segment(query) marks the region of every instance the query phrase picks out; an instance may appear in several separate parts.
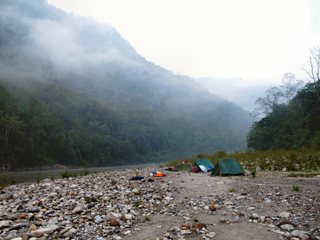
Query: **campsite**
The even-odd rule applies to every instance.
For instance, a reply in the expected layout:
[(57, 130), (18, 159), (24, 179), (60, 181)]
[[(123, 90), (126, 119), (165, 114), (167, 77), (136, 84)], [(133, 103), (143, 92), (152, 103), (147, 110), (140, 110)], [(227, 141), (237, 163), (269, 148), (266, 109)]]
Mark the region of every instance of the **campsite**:
[(189, 166), (189, 171), (178, 170), (172, 167), (150, 167), (95, 173), (86, 176), (57, 179), (45, 179), (36, 184), (11, 185), (1, 190), (0, 220), (0, 239), (94, 239), (113, 239), (142, 240), (155, 239), (159, 240), (176, 239), (214, 239), (221, 240), (238, 239), (242, 240), (249, 239), (319, 239), (320, 235), (319, 221), (320, 211), (320, 175), (311, 178), (301, 177), (290, 177), (287, 173), (259, 172), (254, 178), (248, 171), (244, 173), (235, 171), (244, 169), (236, 160), (219, 161), (215, 166), (208, 158), (193, 162), (210, 170), (191, 172), (192, 161), (187, 160), (179, 161), (184, 167)]
[(266, 0), (186, 1), (140, 0), (136, 1), (102, 0), (0, 0), (0, 240), (270, 240), (320, 240), (320, 0)]

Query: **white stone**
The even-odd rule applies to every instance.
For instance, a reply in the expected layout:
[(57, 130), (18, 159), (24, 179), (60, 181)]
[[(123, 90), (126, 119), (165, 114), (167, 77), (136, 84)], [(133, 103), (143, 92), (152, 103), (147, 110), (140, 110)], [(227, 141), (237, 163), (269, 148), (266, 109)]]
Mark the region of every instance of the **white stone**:
[(290, 224), (285, 224), (280, 226), (281, 229), (286, 231), (290, 231), (294, 230), (294, 227)]
[(77, 214), (82, 212), (83, 210), (83, 206), (81, 205), (79, 205), (75, 207), (72, 211), (73, 214)]
[(210, 232), (206, 234), (206, 237), (210, 238), (214, 238), (216, 234), (215, 232)]
[(59, 227), (56, 225), (51, 225), (49, 226), (44, 228), (40, 228), (36, 230), (31, 232), (30, 235), (32, 237), (40, 237), (44, 235), (44, 234), (48, 234), (52, 233), (58, 229)]
[(299, 230), (295, 230), (291, 232), (291, 236), (295, 237), (299, 237), (303, 235), (309, 235), (309, 233), (305, 231)]
[(125, 214), (124, 217), (126, 220), (132, 220), (133, 219), (133, 215), (131, 214)]
[(73, 236), (77, 231), (76, 229), (72, 228), (70, 230), (66, 232), (63, 236), (65, 237), (69, 237), (69, 238)]
[(7, 220), (3, 221), (0, 221), (0, 229), (2, 229), (10, 227), (11, 221), (5, 221)]
[(281, 212), (279, 215), (279, 217), (286, 218), (287, 218), (291, 215), (290, 214), (289, 212)]

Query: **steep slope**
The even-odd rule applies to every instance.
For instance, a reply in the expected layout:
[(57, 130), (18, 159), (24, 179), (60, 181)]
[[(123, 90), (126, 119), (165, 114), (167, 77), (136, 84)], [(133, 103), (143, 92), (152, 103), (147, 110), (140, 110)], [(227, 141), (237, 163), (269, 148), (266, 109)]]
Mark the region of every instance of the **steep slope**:
[[(249, 114), (236, 105), (209, 93), (192, 79), (186, 76), (178, 76), (145, 60), (135, 50), (113, 27), (82, 17), (67, 14), (41, 0), (34, 1), (20, 0), (13, 1), (3, 0), (0, 4), (0, 82), (4, 96), (9, 96), (1, 108), (2, 119), (5, 123), (0, 132), (4, 136), (9, 126), (17, 130), (11, 138), (3, 137), (2, 144), (13, 148), (2, 148), (1, 163), (18, 166), (23, 156), (27, 156), (32, 165), (54, 163), (101, 165), (125, 163), (140, 161), (153, 161), (185, 156), (203, 151), (228, 150), (237, 150), (245, 147), (245, 137), (250, 124)], [(16, 146), (15, 141), (17, 137), (23, 144)]]

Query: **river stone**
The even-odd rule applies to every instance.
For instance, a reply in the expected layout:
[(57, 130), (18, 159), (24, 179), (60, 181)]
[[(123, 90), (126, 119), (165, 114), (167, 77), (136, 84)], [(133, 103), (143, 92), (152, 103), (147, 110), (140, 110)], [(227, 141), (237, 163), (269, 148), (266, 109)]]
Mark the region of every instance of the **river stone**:
[(291, 232), (291, 236), (295, 237), (302, 238), (302, 236), (309, 236), (309, 233), (305, 231), (299, 230), (295, 230)]
[(94, 218), (95, 223), (98, 224), (102, 222), (103, 222), (103, 218), (99, 215), (96, 215)]
[(121, 236), (116, 235), (112, 236), (112, 239), (115, 240), (121, 240), (123, 238), (119, 237)]
[(281, 212), (279, 215), (279, 217), (286, 218), (287, 218), (291, 215), (290, 214), (289, 212)]
[(28, 210), (28, 212), (33, 213), (39, 212), (40, 211), (39, 207), (33, 206), (34, 207), (30, 207)]
[(14, 224), (13, 226), (11, 226), (10, 230), (17, 230), (28, 226), (28, 224), (26, 223), (18, 223)]
[(131, 214), (125, 214), (124, 217), (126, 220), (132, 220), (133, 219), (133, 215)]
[(210, 232), (205, 235), (207, 238), (214, 238), (216, 234), (215, 232)]
[(111, 212), (112, 213), (108, 213), (106, 217), (106, 220), (110, 220), (114, 219), (118, 221), (122, 218), (122, 214)]
[(209, 208), (211, 211), (216, 211), (217, 209), (216, 204), (215, 203), (211, 203), (211, 206), (210, 204)]
[(56, 225), (50, 225), (50, 226), (42, 228), (40, 228), (36, 230), (31, 232), (30, 235), (32, 237), (40, 237), (44, 235), (45, 234), (50, 234), (57, 230), (59, 227)]
[(69, 237), (70, 239), (76, 232), (77, 234), (77, 230), (75, 228), (71, 228), (71, 229), (62, 235), (65, 237)]
[(290, 224), (285, 224), (280, 226), (281, 229), (286, 231), (290, 231), (294, 230), (294, 227)]
[(115, 219), (111, 219), (109, 222), (110, 227), (111, 226), (115, 226), (114, 227), (120, 226), (120, 225), (119, 221)]
[(141, 194), (140, 193), (139, 189), (135, 188), (132, 190), (132, 192), (133, 194), (137, 195)]
[(81, 205), (79, 205), (75, 207), (72, 211), (73, 214), (78, 214), (82, 212), (83, 210), (83, 206)]
[(4, 221), (0, 221), (0, 230), (6, 228), (10, 227), (11, 221), (5, 220)]

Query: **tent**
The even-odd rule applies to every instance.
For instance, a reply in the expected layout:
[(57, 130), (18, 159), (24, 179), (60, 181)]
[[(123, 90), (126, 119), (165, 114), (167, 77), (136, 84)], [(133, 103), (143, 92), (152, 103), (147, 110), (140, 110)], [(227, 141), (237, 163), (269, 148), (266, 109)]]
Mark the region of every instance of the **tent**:
[(237, 160), (233, 159), (220, 159), (217, 164), (214, 170), (213, 172), (212, 170), (211, 176), (224, 175), (222, 176), (231, 175), (244, 175), (245, 172), (243, 168), (238, 162)]
[(196, 159), (196, 164), (201, 170), (205, 172), (210, 171), (212, 171), (215, 167), (210, 160), (206, 159), (198, 159), (197, 161)]

